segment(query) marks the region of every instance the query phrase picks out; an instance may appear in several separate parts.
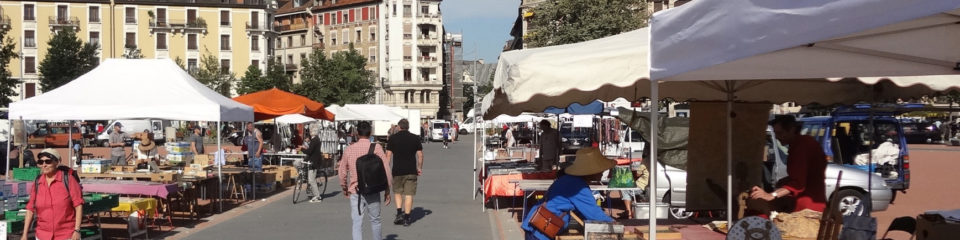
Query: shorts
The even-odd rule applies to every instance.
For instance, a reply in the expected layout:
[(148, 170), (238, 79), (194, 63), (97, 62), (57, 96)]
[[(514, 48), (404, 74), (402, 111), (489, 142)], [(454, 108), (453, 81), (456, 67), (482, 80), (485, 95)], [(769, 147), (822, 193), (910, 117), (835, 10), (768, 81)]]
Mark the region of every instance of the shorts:
[(632, 190), (621, 190), (621, 196), (622, 200), (627, 201), (633, 201), (633, 199), (635, 195), (641, 194), (641, 192), (640, 191)]
[(407, 175), (393, 176), (393, 192), (396, 194), (412, 196), (416, 194), (418, 178), (417, 174), (409, 174)]

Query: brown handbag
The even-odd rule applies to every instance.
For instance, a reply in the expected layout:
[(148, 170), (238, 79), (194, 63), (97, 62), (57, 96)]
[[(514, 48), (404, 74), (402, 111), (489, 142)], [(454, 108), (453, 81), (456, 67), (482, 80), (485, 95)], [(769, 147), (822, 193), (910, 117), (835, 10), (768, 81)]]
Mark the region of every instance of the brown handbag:
[(566, 212), (559, 216), (553, 213), (545, 207), (546, 201), (542, 204), (533, 212), (529, 223), (536, 229), (551, 239), (555, 238), (565, 225), (563, 218), (568, 213)]

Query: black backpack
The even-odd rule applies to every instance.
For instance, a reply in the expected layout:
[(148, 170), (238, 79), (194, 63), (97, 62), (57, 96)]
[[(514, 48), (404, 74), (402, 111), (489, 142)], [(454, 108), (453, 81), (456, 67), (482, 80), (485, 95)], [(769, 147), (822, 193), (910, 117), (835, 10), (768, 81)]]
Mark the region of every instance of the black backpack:
[[(71, 178), (78, 182), (78, 186), (81, 182), (77, 172), (70, 168), (65, 166), (58, 166), (57, 170), (61, 172), (63, 176), (62, 177), (65, 188), (68, 195), (68, 199), (73, 199), (70, 195), (69, 182)], [(43, 178), (44, 174), (39, 174), (35, 180), (34, 190), (35, 190), (33, 197), (37, 196), (39, 186), (41, 178)], [(37, 212), (36, 203), (34, 203), (34, 212)], [(82, 191), (82, 184), (81, 187), (81, 193)]]
[[(389, 184), (388, 183), (385, 167), (381, 158), (374, 153), (376, 145), (376, 143), (371, 143), (368, 153), (358, 158), (356, 163), (357, 179), (358, 186), (357, 193), (362, 196), (381, 192), (387, 190)], [(358, 211), (360, 207), (360, 197), (358, 197)]]

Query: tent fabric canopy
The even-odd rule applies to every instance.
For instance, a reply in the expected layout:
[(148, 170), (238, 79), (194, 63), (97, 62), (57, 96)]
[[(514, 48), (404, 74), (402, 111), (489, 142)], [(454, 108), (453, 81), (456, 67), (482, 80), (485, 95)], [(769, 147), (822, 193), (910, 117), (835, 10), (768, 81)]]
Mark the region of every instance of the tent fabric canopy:
[(603, 102), (599, 101), (595, 101), (585, 105), (577, 103), (573, 103), (563, 109), (554, 107), (550, 107), (544, 110), (545, 113), (559, 114), (563, 113), (567, 113), (576, 115), (581, 114), (598, 114), (603, 112), (604, 108)]
[(223, 96), (197, 81), (172, 61), (168, 59), (108, 59), (91, 71), (64, 85), (38, 96), (10, 104), (9, 119), (40, 120), (80, 120), (149, 119), (160, 119), (194, 121), (253, 121), (253, 108)]
[(284, 124), (300, 124), (314, 122), (318, 120), (316, 119), (299, 114), (287, 114), (289, 115), (284, 115), (276, 118), (276, 122)]
[(309, 99), (309, 98), (275, 88), (260, 91), (232, 98), (235, 100), (253, 107), (255, 114), (255, 118), (257, 121), (274, 118), (289, 114), (300, 114), (313, 118), (333, 121), (335, 115), (325, 110), (323, 104)]
[(394, 111), (399, 108), (397, 108), (374, 104), (347, 104), (342, 107), (337, 108), (336, 121), (351, 121), (355, 120), (364, 121), (388, 121), (395, 122), (406, 117), (399, 115)]

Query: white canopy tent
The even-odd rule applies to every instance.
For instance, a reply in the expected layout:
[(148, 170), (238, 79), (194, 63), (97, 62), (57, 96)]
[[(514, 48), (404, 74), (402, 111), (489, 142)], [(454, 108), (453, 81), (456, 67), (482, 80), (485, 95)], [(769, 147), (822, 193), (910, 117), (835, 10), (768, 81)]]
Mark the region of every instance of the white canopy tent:
[(299, 114), (288, 114), (275, 118), (276, 122), (283, 124), (298, 124), (314, 122), (319, 121), (316, 119)]
[[(617, 97), (671, 97), (677, 99), (763, 101), (834, 102), (844, 103), (928, 94), (960, 87), (960, 80), (951, 75), (960, 74), (954, 68), (960, 60), (960, 45), (955, 40), (960, 32), (956, 23), (960, 2), (947, 0), (910, 0), (790, 1), (782, 0), (759, 3), (743, 0), (702, 0), (656, 14), (651, 27), (602, 39), (567, 45), (503, 53), (493, 85), (495, 89), (482, 100), (485, 117), (546, 109), (546, 107), (596, 99), (611, 100)], [(621, 66), (630, 63), (639, 67), (652, 66), (649, 71), (637, 70), (625, 71)], [(616, 47), (608, 45), (627, 41), (623, 39), (633, 40)], [(590, 65), (601, 60), (605, 65)], [(732, 80), (723, 82), (712, 82), (708, 80)], [(861, 77), (857, 79), (842, 79), (842, 77)], [(651, 228), (656, 227), (652, 215)], [(657, 135), (655, 126), (650, 135)], [(650, 145), (655, 148), (657, 137)]]
[[(62, 86), (38, 96), (10, 104), (9, 119), (34, 120), (72, 120), (156, 119), (197, 121), (217, 121), (219, 130), (221, 121), (253, 121), (253, 108), (223, 96), (200, 83), (169, 59), (108, 59), (93, 70)], [(219, 137), (217, 141), (220, 150), (221, 142)], [(220, 169), (218, 164), (218, 177)]]
[(395, 122), (406, 117), (396, 114), (391, 107), (385, 105), (367, 104), (347, 104), (342, 107), (336, 108), (335, 112), (330, 111), (335, 114), (335, 120), (340, 121), (350, 121), (354, 120), (369, 121), (391, 121)]

